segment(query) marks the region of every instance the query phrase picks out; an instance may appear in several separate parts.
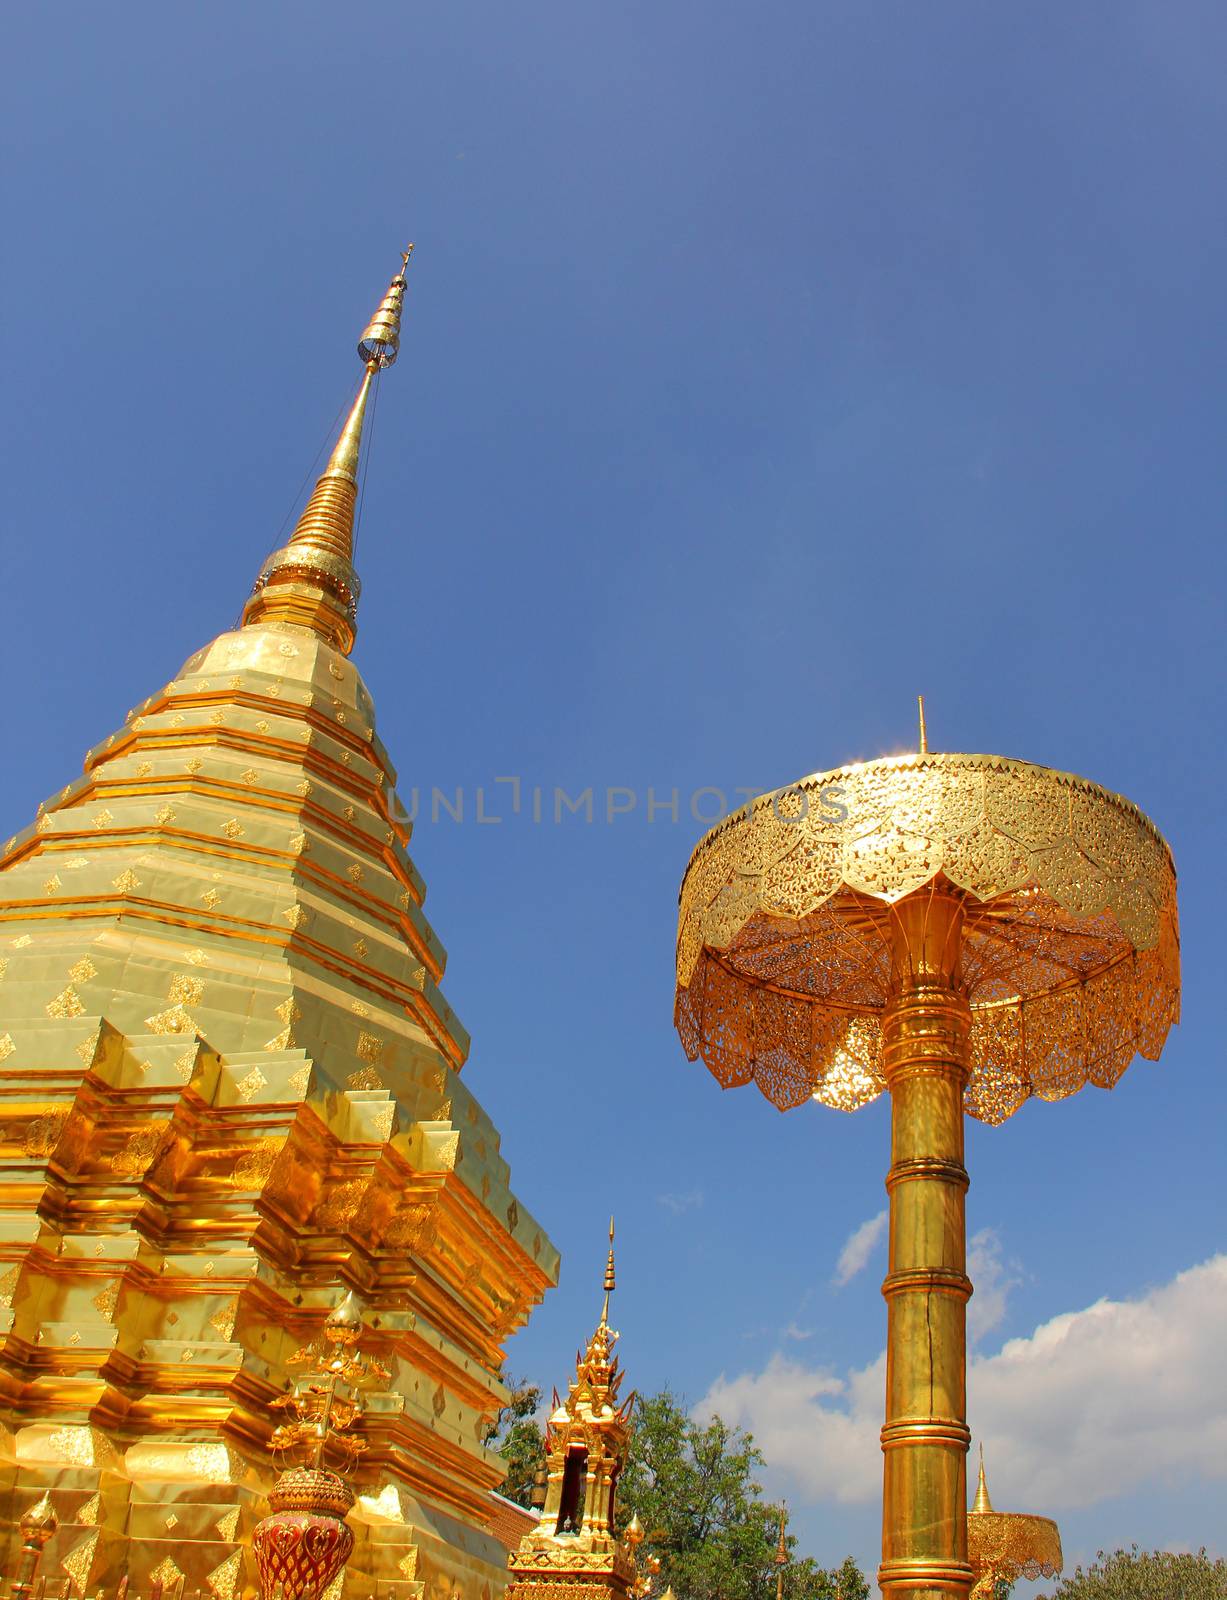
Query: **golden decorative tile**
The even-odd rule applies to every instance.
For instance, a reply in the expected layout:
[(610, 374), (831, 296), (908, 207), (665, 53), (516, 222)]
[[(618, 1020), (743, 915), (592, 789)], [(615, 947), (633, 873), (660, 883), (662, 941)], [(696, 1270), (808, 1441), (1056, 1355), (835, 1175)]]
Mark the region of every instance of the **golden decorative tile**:
[(201, 770), (203, 763), (199, 757), (193, 759), (186, 764), (186, 769), (189, 774), (194, 776)]
[(208, 959), (204, 951), (198, 948), (194, 948), (186, 952), (184, 959), (191, 964), (196, 965), (201, 965), (206, 964)]
[(247, 1104), (254, 1099), (267, 1084), (267, 1080), (257, 1067), (253, 1067), (236, 1085), (236, 1089), (241, 1099)]
[(91, 1066), (97, 1052), (99, 1036), (98, 1030), (89, 1035), (76, 1046), (76, 1052), (79, 1058), (86, 1067)]
[(236, 840), (244, 835), (244, 830), (239, 822), (236, 818), (230, 818), (223, 826), (222, 831), (226, 836), (232, 840)]
[(168, 804), (163, 804), (155, 814), (155, 821), (160, 825), (166, 825), (175, 819), (175, 813), (172, 807)]
[(360, 1030), (357, 1045), (357, 1053), (360, 1059), (372, 1065), (378, 1065), (382, 1060), (384, 1052), (385, 1043), (383, 1039), (364, 1030)]
[(233, 1335), (236, 1320), (237, 1306), (237, 1300), (230, 1300), (216, 1310), (208, 1320), (208, 1325), (218, 1333), (220, 1339), (229, 1343)]
[(51, 1001), (45, 1007), (46, 1015), (53, 1019), (70, 1018), (84, 1014), (85, 1008), (72, 986), (68, 985)]
[(193, 1072), (197, 1054), (196, 1048), (192, 1047), (174, 1061), (174, 1068), (177, 1074), (183, 1082), (189, 1081)]
[(365, 939), (359, 938), (353, 945), (353, 953), (360, 959), (365, 958), (368, 952), (368, 948)]
[(146, 760), (141, 762), (136, 769), (136, 776), (139, 778), (145, 778), (151, 775), (152, 771), (152, 763)]
[(164, 1520), (164, 1525), (168, 1531), (172, 1531), (174, 1527), (178, 1525), (179, 1520), (176, 1514), (172, 1512)]
[(207, 909), (211, 911), (216, 908), (220, 900), (220, 895), (215, 889), (209, 888), (201, 897), (203, 903)]
[(168, 998), (172, 1003), (187, 1005), (199, 1005), (203, 997), (204, 979), (193, 975), (180, 973), (173, 973), (169, 987)]
[(348, 1076), (346, 1080), (347, 1087), (352, 1090), (362, 1090), (381, 1089), (385, 1087), (384, 1081), (378, 1071), (371, 1067), (365, 1067)]
[(161, 1584), (164, 1590), (171, 1588), (185, 1576), (168, 1555), (149, 1575), (152, 1582)]
[(87, 957), (82, 957), (69, 970), (68, 976), (73, 982), (84, 983), (97, 976), (97, 970), (91, 960)]
[(358, 1000), (352, 1000), (350, 1003), (350, 1009), (354, 1014), (364, 1018), (368, 1018), (372, 1015), (370, 1009), (362, 1002)]
[(265, 720), (261, 719), (256, 724), (256, 730), (264, 736), (269, 732), (270, 724)]
[(81, 1526), (97, 1526), (101, 1509), (101, 1498), (99, 1493), (95, 1493), (87, 1499), (77, 1511), (75, 1521)]
[(121, 872), (117, 877), (112, 880), (112, 886), (121, 893), (131, 893), (140, 886), (140, 881), (132, 869), (128, 868)]
[(91, 1304), (106, 1320), (110, 1320), (115, 1310), (118, 1301), (119, 1293), (117, 1285), (113, 1283), (109, 1283), (92, 1298)]
[(57, 874), (54, 874), (43, 882), (43, 892), (48, 896), (53, 896), (62, 886), (62, 881)]
[(15, 938), (12, 942), (12, 946), (17, 949), (29, 947), (33, 942), (31, 935), (25, 934)]
[(78, 1596), (84, 1596), (89, 1580), (95, 1551), (99, 1537), (99, 1532), (96, 1528), (61, 1561), (61, 1568), (68, 1576)]
[[(205, 1582), (215, 1600), (234, 1600), (241, 1587), (243, 1554), (241, 1550), (236, 1550), (205, 1576)], [(237, 1522), (237, 1507), (233, 1514)], [(233, 1539), (233, 1533), (228, 1537)]]
[(301, 904), (297, 903), (283, 910), (282, 915), (291, 927), (296, 930), (301, 927), (308, 921), (309, 913)]
[(309, 841), (305, 833), (300, 831), (290, 837), (288, 844), (291, 852), (298, 856), (309, 852)]
[(114, 821), (113, 814), (105, 807), (95, 813), (91, 820), (94, 827), (98, 829), (102, 829), (107, 827)]
[(263, 1049), (267, 1051), (281, 1051), (292, 1047), (292, 1028), (288, 1025), (279, 1033), (264, 1043)]
[(20, 1277), (20, 1266), (14, 1265), (0, 1279), (0, 1306), (8, 1309), (12, 1306), (16, 1290)]
[(255, 769), (248, 767), (241, 775), (241, 781), (250, 786), (256, 782), (258, 775)]
[(228, 1542), (233, 1542), (237, 1535), (240, 1513), (237, 1506), (222, 1515), (215, 1524), (215, 1528), (221, 1538)]
[(342, 814), (345, 821), (353, 821), (356, 815), (354, 806), (351, 804), (345, 807)]
[(355, 862), (348, 869), (348, 875), (353, 882), (357, 883), (362, 881), (364, 874), (362, 866)]
[(313, 786), (309, 780), (305, 778), (297, 784), (297, 791), (300, 796), (309, 797), (313, 792)]
[(195, 1024), (189, 1014), (181, 1007), (177, 1005), (145, 1019), (145, 1025), (150, 1031), (162, 1035), (195, 1032)]
[(305, 1094), (309, 1085), (311, 1068), (308, 1063), (295, 1072), (288, 1080), (289, 1087), (297, 1094)]

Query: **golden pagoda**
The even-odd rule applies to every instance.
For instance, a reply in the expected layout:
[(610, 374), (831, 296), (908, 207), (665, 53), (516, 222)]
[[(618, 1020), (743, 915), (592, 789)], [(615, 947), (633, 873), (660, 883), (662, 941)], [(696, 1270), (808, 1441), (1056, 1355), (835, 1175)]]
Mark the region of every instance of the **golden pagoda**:
[[(20, 1566), (36, 1501), (42, 1579), (69, 1581), (69, 1593), (200, 1594), (222, 1600), (256, 1592), (249, 1541), (277, 1472), (270, 1452), (298, 1362), (342, 1297), (388, 1380), (358, 1418), (362, 1455), (352, 1452), (354, 1556), (328, 1592), (498, 1600), (520, 1527), (493, 1493), (504, 1467), (482, 1442), (504, 1397), (501, 1345), (557, 1277), (557, 1252), (512, 1194), (495, 1127), (459, 1079), (470, 1041), (439, 990), (446, 954), (422, 911), (425, 887), (406, 850), (411, 832), (365, 685), (351, 661), (359, 590), (352, 549), (363, 419), (377, 376), (396, 359), (407, 278), (401, 267), (359, 344), (362, 381), (337, 443), (289, 542), (265, 562), (238, 627), (215, 638), (86, 756), (83, 774), (48, 799), (0, 853), (0, 1317), (0, 1500), (10, 1573)], [(322, 1464), (345, 1466), (326, 1437)]]
[(547, 1462), (545, 1494), (539, 1525), (524, 1536), (509, 1561), (512, 1577), (506, 1600), (620, 1600), (649, 1592), (650, 1581), (639, 1578), (634, 1553), (644, 1534), (635, 1518), (620, 1539), (615, 1535), (615, 1493), (631, 1433), (630, 1417), (635, 1395), (619, 1399), (623, 1374), (613, 1349), (620, 1335), (608, 1325), (610, 1294), (616, 1288), (612, 1221), (601, 1317), (585, 1349), (576, 1357), (576, 1374), (563, 1401), (555, 1389), (545, 1440)]

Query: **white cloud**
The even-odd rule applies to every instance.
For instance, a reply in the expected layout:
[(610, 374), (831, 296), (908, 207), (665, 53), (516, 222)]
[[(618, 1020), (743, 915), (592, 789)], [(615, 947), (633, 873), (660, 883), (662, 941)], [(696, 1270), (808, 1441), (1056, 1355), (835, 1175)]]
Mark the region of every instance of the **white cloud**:
[(847, 1238), (838, 1260), (834, 1280), (837, 1286), (843, 1286), (866, 1267), (873, 1253), (885, 1235), (888, 1221), (888, 1212), (884, 1210), (861, 1225)]
[[(1227, 1476), (1227, 1255), (1219, 1255), (1130, 1301), (1106, 1301), (1054, 1317), (1025, 1338), (1009, 1339), (998, 1352), (973, 1357), (969, 1372), (969, 1417), (975, 1435), (985, 1442), (991, 1493), (1001, 1508), (1061, 1513), (1146, 1487)], [(788, 1477), (798, 1498), (853, 1503), (870, 1502), (881, 1493), (881, 1461), (878, 1434), (882, 1418), (885, 1357), (842, 1376), (775, 1355), (763, 1371), (718, 1380), (696, 1409), (700, 1418), (718, 1414), (752, 1431), (773, 1470)]]
[(968, 1273), (974, 1285), (974, 1294), (968, 1306), (967, 1326), (969, 1343), (973, 1346), (1003, 1321), (1010, 1292), (1022, 1281), (1014, 1274), (1015, 1264), (1002, 1262), (1000, 1240), (995, 1230), (988, 1228), (974, 1234), (968, 1244)]
[(704, 1202), (704, 1192), (698, 1188), (682, 1193), (666, 1193), (656, 1196), (657, 1203), (671, 1212), (675, 1216), (680, 1215), (690, 1210), (701, 1208)]

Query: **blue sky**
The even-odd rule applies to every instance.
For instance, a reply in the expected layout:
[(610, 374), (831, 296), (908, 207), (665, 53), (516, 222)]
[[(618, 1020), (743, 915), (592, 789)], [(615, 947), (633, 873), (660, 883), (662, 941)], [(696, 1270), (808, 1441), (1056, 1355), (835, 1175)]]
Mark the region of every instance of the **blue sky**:
[[(913, 744), (915, 692), (926, 692), (933, 747), (1000, 752), (1084, 773), (1142, 804), (1172, 842), (1181, 876), (1186, 1016), (1159, 1066), (1137, 1062), (1118, 1087), (969, 1131), (970, 1229), (980, 1237), (982, 1407), (996, 1502), (1059, 1515), (1071, 1556), (1122, 1543), (1223, 1543), (1227, 1309), (1222, 1155), (1226, 1090), (1212, 1008), (1221, 992), (1224, 324), (1224, 13), (1208, 3), (711, 5), (157, 6), (18, 8), (7, 18), (5, 354), (5, 817), (19, 825), (125, 711), (232, 620), (357, 369), (351, 348), (407, 237), (417, 240), (401, 361), (382, 386), (358, 555), (365, 586), (357, 656), (406, 791), (465, 790), (466, 822), (421, 820), (413, 847), (451, 963), (444, 988), (476, 1040), (466, 1076), (503, 1131), (518, 1190), (564, 1251), (564, 1280), (513, 1347), (512, 1366), (548, 1384), (562, 1378), (597, 1309), (606, 1215), (619, 1213), (623, 1354), (633, 1381), (737, 1412), (772, 1448), (771, 1488), (793, 1500), (806, 1550), (876, 1561), (872, 1398), (884, 1329), (881, 1243), (841, 1287), (833, 1282), (846, 1241), (883, 1208), (888, 1110), (774, 1112), (751, 1088), (726, 1095), (684, 1058), (671, 1027), (675, 891), (701, 824), (687, 813), (698, 788), (771, 787), (813, 770)], [(474, 823), (475, 791), (502, 775), (545, 790), (632, 789), (637, 809), (614, 820)], [(647, 788), (681, 795), (680, 819), (645, 818)], [(1067, 1364), (1049, 1358), (1053, 1319), (1074, 1317)]]

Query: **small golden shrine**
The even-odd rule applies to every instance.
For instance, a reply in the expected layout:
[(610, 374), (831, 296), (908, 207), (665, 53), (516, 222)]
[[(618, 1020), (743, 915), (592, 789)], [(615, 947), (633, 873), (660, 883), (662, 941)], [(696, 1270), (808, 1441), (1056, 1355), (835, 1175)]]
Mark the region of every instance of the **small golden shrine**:
[(512, 1577), (506, 1600), (608, 1600), (647, 1594), (651, 1580), (640, 1580), (633, 1552), (644, 1536), (635, 1518), (620, 1541), (614, 1531), (616, 1486), (630, 1440), (633, 1393), (621, 1402), (619, 1396), (623, 1375), (613, 1349), (620, 1335), (609, 1327), (609, 1302), (615, 1283), (612, 1221), (601, 1318), (585, 1350), (577, 1355), (576, 1374), (563, 1401), (555, 1390), (545, 1440), (547, 1461), (545, 1495), (539, 1525), (524, 1536), (509, 1560)]
[[(406, 852), (411, 830), (365, 684), (350, 659), (359, 603), (353, 541), (363, 423), (376, 380), (396, 360), (407, 277), (401, 267), (358, 345), (362, 379), (334, 449), (290, 539), (264, 563), (239, 625), (210, 642), (85, 756), (84, 773), (56, 792), (0, 850), (0, 1511), (9, 1573), (41, 1554), (38, 1582), (52, 1592), (233, 1600), (256, 1591), (255, 1531), (272, 1505), (282, 1531), (306, 1515), (345, 1521), (310, 1533), (311, 1551), (352, 1538), (352, 1556), (327, 1589), (400, 1600), (439, 1596), (497, 1600), (506, 1582), (506, 1554), (525, 1527), (494, 1494), (504, 1467), (483, 1441), (504, 1398), (502, 1345), (557, 1277), (557, 1252), (512, 1194), (497, 1131), (460, 1079), (469, 1039), (439, 989), (446, 953), (422, 911), (426, 886)], [(307, 1446), (309, 1484), (278, 1473), (278, 1445)], [(345, 1396), (379, 1371), (361, 1405)]]

